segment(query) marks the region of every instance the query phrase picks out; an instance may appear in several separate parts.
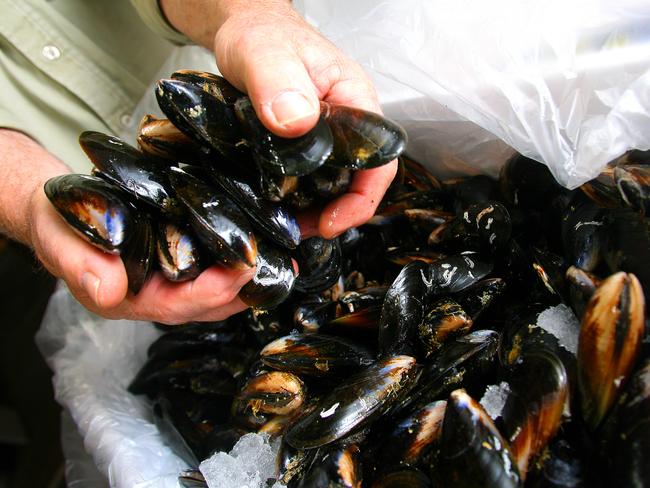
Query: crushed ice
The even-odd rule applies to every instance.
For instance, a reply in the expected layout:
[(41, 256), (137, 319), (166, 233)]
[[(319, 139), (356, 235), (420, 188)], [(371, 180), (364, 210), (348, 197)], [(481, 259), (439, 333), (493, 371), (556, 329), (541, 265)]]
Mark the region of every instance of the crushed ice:
[(480, 401), (480, 403), (490, 417), (494, 420), (500, 416), (504, 408), (507, 397), (511, 390), (508, 384), (504, 381), (497, 385), (489, 385)]
[(549, 333), (556, 337), (560, 345), (573, 354), (577, 354), (578, 341), (580, 329), (580, 324), (577, 318), (571, 309), (563, 304), (548, 308), (539, 314), (537, 321), (537, 325)]
[[(279, 447), (279, 441), (270, 442), (268, 435), (250, 433), (241, 437), (230, 453), (219, 452), (202, 462), (199, 467), (206, 480), (208, 488), (268, 488), (267, 480), (276, 478), (276, 459)], [(275, 483), (273, 488), (280, 488), (284, 485)]]

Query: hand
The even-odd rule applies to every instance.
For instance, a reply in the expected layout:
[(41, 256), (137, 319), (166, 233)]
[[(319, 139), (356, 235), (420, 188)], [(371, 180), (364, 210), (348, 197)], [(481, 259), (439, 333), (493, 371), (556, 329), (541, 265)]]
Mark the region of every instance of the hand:
[[(283, 9), (280, 5), (276, 10), (248, 8), (231, 15), (216, 33), (214, 50), (220, 71), (230, 81), (249, 95), (262, 122), (274, 133), (288, 137), (301, 135), (314, 126), (318, 119), (320, 99), (339, 104), (352, 106), (381, 113), (374, 87), (360, 66), (346, 56), (305, 22), (287, 3)], [(301, 219), (301, 228), (304, 235), (319, 234), (327, 238), (334, 237), (349, 228), (364, 223), (372, 217), (382, 197), (396, 173), (397, 163), (393, 162), (378, 168), (355, 172), (349, 192), (326, 205), (320, 214)]]
[(120, 257), (108, 254), (90, 245), (76, 235), (56, 212), (41, 189), (37, 190), (31, 203), (32, 227), (32, 243), (38, 257), (50, 272), (65, 280), (70, 290), (80, 303), (93, 312), (106, 318), (148, 320), (171, 324), (193, 321), (206, 321), (221, 320), (248, 307), (237, 296), (240, 288), (253, 277), (254, 270), (241, 271), (231, 270), (218, 266), (210, 267), (194, 280), (178, 283), (169, 282), (159, 273), (155, 273), (136, 296), (128, 293), (126, 273)]
[[(381, 113), (374, 87), (359, 65), (346, 56), (302, 19), (287, 0), (218, 0), (209, 4), (212, 9), (200, 1), (162, 0), (161, 4), (168, 18), (177, 28), (208, 48), (213, 48), (220, 71), (230, 82), (249, 95), (260, 119), (272, 132), (285, 137), (299, 136), (314, 126), (319, 116), (319, 99)], [(397, 161), (378, 168), (355, 172), (349, 192), (331, 202), (320, 212), (305, 216), (300, 221), (303, 236), (319, 234), (327, 238), (337, 236), (348, 228), (362, 224), (371, 218), (397, 170)], [(193, 8), (202, 7), (200, 18), (192, 13)]]
[(209, 268), (193, 281), (178, 283), (169, 282), (156, 272), (136, 297), (128, 293), (127, 278), (124, 266), (119, 256), (109, 255), (94, 247), (75, 234), (54, 209), (43, 191), (43, 185), (48, 178), (70, 171), (66, 166), (27, 136), (10, 130), (0, 130), (0, 227), (3, 232), (32, 247), (40, 260), (51, 273), (64, 280), (75, 297), (88, 309), (106, 318), (146, 320), (175, 324), (191, 321), (209, 321), (223, 319), (248, 307), (236, 297), (240, 288), (253, 277), (254, 270), (235, 271), (216, 266)]

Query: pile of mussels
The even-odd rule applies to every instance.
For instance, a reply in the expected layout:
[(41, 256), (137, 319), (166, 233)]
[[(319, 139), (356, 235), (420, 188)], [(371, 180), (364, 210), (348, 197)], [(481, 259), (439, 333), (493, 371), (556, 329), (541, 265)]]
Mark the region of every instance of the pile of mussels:
[[(250, 309), (222, 322), (190, 325), (164, 333), (148, 350), (148, 361), (130, 384), (132, 394), (146, 394), (154, 403), (154, 417), (169, 444), (192, 468), (215, 451), (228, 450), (244, 432), (261, 432), (281, 439), (276, 479), (290, 487), (555, 486), (640, 486), (650, 484), (650, 351), (644, 292), (650, 291), (650, 221), (646, 216), (650, 154), (634, 152), (609, 166), (599, 177), (573, 192), (559, 186), (544, 166), (518, 155), (505, 165), (498, 181), (481, 175), (440, 182), (417, 163), (402, 157), (398, 174), (373, 220), (330, 241), (314, 238), (299, 244), (296, 255), (305, 285), (272, 310)], [(181, 473), (178, 481), (185, 487), (207, 486), (197, 469)], [(549, 325), (538, 318), (549, 309), (562, 311), (563, 319)], [(496, 392), (500, 409), (485, 399)]]
[[(644, 299), (650, 289), (650, 221), (647, 217), (650, 154), (633, 152), (610, 165), (598, 178), (573, 191), (560, 187), (544, 166), (517, 155), (505, 165), (498, 180), (478, 175), (441, 182), (416, 162), (402, 156), (397, 176), (372, 221), (330, 241), (314, 238), (292, 244), (301, 275), (283, 288), (275, 278), (260, 279), (253, 308), (218, 323), (191, 324), (168, 331), (149, 347), (148, 360), (128, 387), (133, 394), (146, 394), (153, 402), (154, 417), (167, 443), (193, 468), (215, 451), (228, 451), (245, 432), (261, 432), (281, 439), (276, 479), (291, 487), (564, 486), (650, 485), (650, 465), (643, 454), (650, 448), (650, 348)], [(214, 195), (213, 182), (236, 201), (254, 223), (272, 198), (299, 207), (348, 171), (326, 167), (296, 179), (266, 165), (296, 154), (296, 148), (277, 154), (291, 143), (246, 130), (245, 102), (233, 102), (232, 91), (208, 75), (183, 72), (158, 86), (162, 109), (182, 133), (166, 122), (156, 121), (166, 135), (149, 148), (146, 128), (139, 137), (143, 148), (169, 160), (202, 161), (202, 166), (167, 171), (174, 193), (165, 216), (179, 212), (199, 234), (198, 205), (183, 196), (186, 186), (199, 188), (194, 193)], [(235, 173), (239, 168), (220, 167), (227, 181), (206, 162), (221, 159), (251, 162), (254, 184)], [(367, 135), (348, 138), (348, 152), (363, 160), (369, 148), (384, 147)], [(235, 143), (217, 135), (227, 125), (207, 115), (220, 106), (221, 118), (245, 130)], [(543, 326), (539, 316), (552, 307), (571, 317), (580, 327), (563, 322)], [(234, 198), (232, 180), (261, 192), (243, 204)], [(391, 135), (386, 146), (403, 146), (403, 136), (387, 122), (380, 123), (376, 133)], [(186, 487), (208, 486), (196, 469), (180, 473), (179, 482)], [(231, 265), (254, 262), (252, 253), (232, 252), (220, 261)], [(109, 154), (131, 154), (120, 141), (105, 137), (102, 148), (116, 147)], [(485, 397), (497, 391), (501, 408), (488, 407)], [(176, 94), (191, 88), (193, 103), (180, 103)], [(260, 229), (265, 238), (279, 245), (276, 232)], [(120, 221), (110, 218), (104, 229), (114, 229)], [(142, 221), (134, 218), (131, 232), (140, 229)], [(232, 249), (213, 238), (215, 249)], [(184, 119), (167, 107), (181, 106)], [(82, 136), (84, 148), (97, 137)], [(330, 123), (335, 149), (338, 130)], [(137, 194), (129, 176), (125, 188)]]
[(138, 130), (139, 150), (116, 138), (97, 132), (83, 132), (80, 137), (81, 146), (95, 166), (92, 176), (73, 174), (53, 178), (45, 183), (45, 192), (58, 212), (74, 230), (92, 244), (107, 252), (120, 255), (124, 262), (131, 292), (138, 293), (157, 265), (167, 280), (176, 281), (192, 280), (207, 267), (216, 264), (241, 269), (257, 266), (255, 276), (239, 295), (248, 305), (267, 308), (275, 306), (287, 298), (293, 288), (295, 277), (290, 254), (301, 242), (300, 229), (293, 213), (334, 198), (348, 190), (353, 170), (373, 168), (388, 163), (401, 154), (406, 144), (406, 133), (398, 125), (376, 114), (358, 109), (322, 102), (320, 118), (315, 127), (303, 136), (290, 139), (277, 137), (267, 130), (257, 117), (250, 100), (221, 77), (208, 73), (184, 70), (173, 73), (171, 79), (159, 81), (156, 88), (157, 101), (168, 120), (145, 115)]

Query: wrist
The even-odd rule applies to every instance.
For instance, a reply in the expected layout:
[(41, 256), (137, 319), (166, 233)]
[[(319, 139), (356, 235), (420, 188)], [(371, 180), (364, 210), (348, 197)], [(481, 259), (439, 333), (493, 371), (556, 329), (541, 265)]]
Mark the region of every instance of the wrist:
[(224, 24), (234, 18), (245, 17), (268, 14), (278, 12), (286, 15), (295, 12), (289, 0), (160, 0), (160, 6), (167, 20), (173, 27), (207, 49), (213, 49), (215, 36)]

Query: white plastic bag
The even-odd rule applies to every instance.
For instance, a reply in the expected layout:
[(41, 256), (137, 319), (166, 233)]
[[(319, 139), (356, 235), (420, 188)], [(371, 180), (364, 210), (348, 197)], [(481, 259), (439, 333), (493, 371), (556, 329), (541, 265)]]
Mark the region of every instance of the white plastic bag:
[[(451, 154), (484, 172), (494, 172), (508, 152), (497, 136), (524, 155), (545, 162), (561, 184), (573, 188), (597, 175), (606, 163), (631, 148), (650, 149), (650, 2), (644, 0), (496, 0), (485, 2), (474, 0), (411, 0), (389, 1), (361, 0), (294, 0), (294, 4), (325, 36), (363, 65), (377, 86), (386, 115), (407, 126), (411, 140), (408, 150), (418, 159), (439, 166), (442, 155), (443, 170), (457, 170), (444, 158)], [(465, 121), (474, 122), (481, 130)]]
[[(53, 382), (56, 398), (70, 414), (96, 466), (111, 486), (117, 488), (149, 487), (164, 488), (178, 488), (177, 477), (185, 465), (164, 443), (152, 420), (151, 408), (143, 399), (127, 392), (126, 388), (146, 359), (146, 348), (160, 333), (151, 324), (124, 320), (114, 321), (101, 318), (87, 311), (73, 298), (65, 285), (60, 285), (52, 297), (37, 337), (38, 344), (54, 374)], [(74, 446), (74, 436), (69, 424), (63, 423), (64, 439), (67, 435), (66, 454), (74, 456), (70, 461), (67, 481), (72, 486), (98, 488), (90, 484), (98, 478), (88, 467), (78, 446)]]

